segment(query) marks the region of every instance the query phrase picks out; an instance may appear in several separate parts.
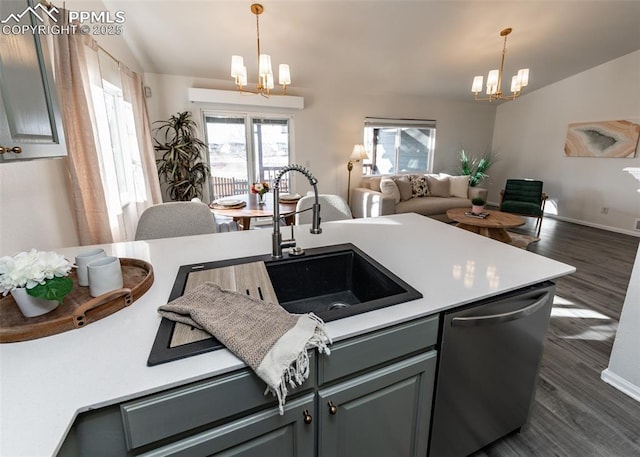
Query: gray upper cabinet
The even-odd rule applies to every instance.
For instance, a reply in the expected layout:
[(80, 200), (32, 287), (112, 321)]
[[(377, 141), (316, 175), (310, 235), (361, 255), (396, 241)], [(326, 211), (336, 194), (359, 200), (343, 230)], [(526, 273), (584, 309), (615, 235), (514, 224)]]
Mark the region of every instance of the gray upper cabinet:
[[(66, 148), (60, 111), (53, 78), (52, 61), (51, 35), (26, 33), (3, 33), (0, 43), (0, 162), (66, 156)], [(43, 24), (38, 17), (45, 18), (44, 24), (52, 23), (40, 6), (34, 9), (38, 16), (30, 11), (22, 15), (28, 6), (34, 7), (34, 0), (3, 0), (0, 4), (0, 20), (7, 20), (2, 26), (12, 32), (17, 32), (20, 26), (29, 25), (37, 26)]]

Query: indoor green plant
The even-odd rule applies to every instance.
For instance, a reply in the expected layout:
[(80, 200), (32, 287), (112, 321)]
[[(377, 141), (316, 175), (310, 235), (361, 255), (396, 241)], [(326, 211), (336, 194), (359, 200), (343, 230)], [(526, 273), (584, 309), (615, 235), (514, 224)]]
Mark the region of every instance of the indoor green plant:
[(479, 197), (475, 197), (471, 199), (472, 207), (472, 213), (476, 214), (480, 214), (484, 209), (484, 204), (485, 206), (486, 202), (483, 198)]
[(480, 158), (470, 158), (466, 153), (464, 149), (461, 149), (459, 154), (460, 162), (460, 174), (469, 176), (469, 186), (474, 187), (480, 183), (484, 179), (489, 176), (486, 173), (496, 160), (495, 155), (490, 152), (487, 153)]
[(209, 166), (202, 160), (207, 150), (205, 143), (197, 137), (197, 125), (191, 116), (191, 112), (185, 111), (172, 116), (166, 121), (157, 121), (156, 136), (154, 140), (154, 150), (162, 155), (157, 161), (159, 178), (167, 184), (167, 191), (172, 200), (179, 201), (189, 201), (194, 198), (203, 198), (203, 187), (209, 174)]
[(11, 293), (22, 312), (26, 317), (33, 317), (53, 310), (73, 288), (73, 281), (68, 276), (73, 265), (61, 255), (54, 252), (46, 252), (33, 249), (28, 252), (21, 252), (12, 257), (8, 256), (0, 258), (0, 292), (4, 295)]

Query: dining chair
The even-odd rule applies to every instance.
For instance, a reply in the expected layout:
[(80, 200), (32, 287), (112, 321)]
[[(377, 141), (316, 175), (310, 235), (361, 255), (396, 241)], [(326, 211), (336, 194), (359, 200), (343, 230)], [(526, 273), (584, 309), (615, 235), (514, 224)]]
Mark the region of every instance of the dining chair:
[(235, 222), (217, 223), (214, 215), (206, 204), (201, 202), (170, 202), (155, 205), (146, 209), (140, 217), (136, 231), (135, 240), (145, 240), (225, 232), (238, 230)]
[[(353, 219), (353, 217), (350, 209), (346, 201), (341, 196), (330, 194), (319, 194), (318, 198), (320, 206), (320, 217), (322, 222), (324, 222)], [(316, 198), (312, 195), (307, 195), (299, 199), (296, 207), (296, 211), (300, 211), (312, 208)], [(306, 211), (295, 215), (295, 225), (312, 223), (312, 211)]]
[(528, 217), (533, 217), (537, 218), (536, 225), (537, 232), (535, 236), (539, 236), (541, 228), (541, 224), (544, 214), (544, 207), (548, 196), (542, 191), (543, 187), (543, 182), (538, 180), (528, 179), (508, 179), (504, 188), (501, 192), (500, 211)]

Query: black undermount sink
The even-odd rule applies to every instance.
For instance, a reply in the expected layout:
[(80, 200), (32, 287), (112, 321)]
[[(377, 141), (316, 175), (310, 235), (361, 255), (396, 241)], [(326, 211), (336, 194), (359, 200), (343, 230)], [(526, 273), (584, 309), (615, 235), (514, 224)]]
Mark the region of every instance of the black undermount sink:
[[(312, 312), (327, 322), (420, 298), (422, 294), (352, 244), (338, 245), (307, 249), (303, 256), (288, 256), (275, 260), (269, 255), (249, 257), (180, 267), (169, 301), (183, 295), (189, 273), (259, 261), (264, 261), (271, 284), (281, 306), (291, 313), (299, 314)], [(174, 347), (169, 347), (175, 323), (163, 317), (147, 365), (154, 365), (217, 349), (223, 347), (215, 338), (211, 338)]]
[(266, 262), (266, 266), (275, 292), (281, 306), (291, 313), (299, 314), (312, 312), (326, 321), (334, 320), (422, 297), (420, 293), (369, 257), (353, 245), (340, 245), (314, 250), (299, 258), (291, 257), (283, 261)]

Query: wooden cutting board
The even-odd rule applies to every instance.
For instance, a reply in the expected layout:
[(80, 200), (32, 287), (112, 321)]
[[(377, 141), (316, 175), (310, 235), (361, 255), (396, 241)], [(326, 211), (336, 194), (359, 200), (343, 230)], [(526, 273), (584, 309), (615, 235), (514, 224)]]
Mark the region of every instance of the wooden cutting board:
[(0, 299), (0, 343), (24, 341), (52, 335), (85, 326), (110, 315), (120, 310), (134, 302), (150, 288), (154, 279), (152, 265), (142, 260), (127, 258), (120, 258), (122, 268), (124, 285), (122, 289), (115, 290), (94, 298), (90, 296), (89, 287), (78, 286), (75, 268), (69, 276), (74, 282), (73, 289), (56, 309), (44, 315), (28, 318), (23, 315), (11, 295)]
[[(193, 272), (189, 274), (185, 288), (185, 293), (204, 282), (210, 281), (218, 284), (221, 288), (242, 293), (273, 303), (278, 304), (277, 298), (267, 271), (263, 261)], [(174, 347), (205, 339), (212, 338), (210, 334), (202, 330), (180, 323), (176, 322), (169, 347)]]

